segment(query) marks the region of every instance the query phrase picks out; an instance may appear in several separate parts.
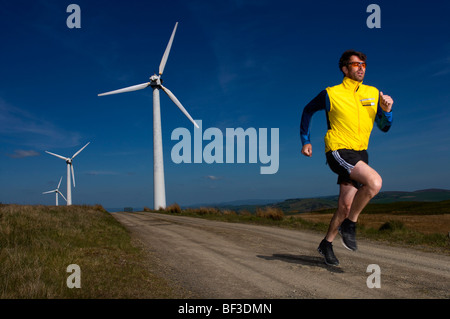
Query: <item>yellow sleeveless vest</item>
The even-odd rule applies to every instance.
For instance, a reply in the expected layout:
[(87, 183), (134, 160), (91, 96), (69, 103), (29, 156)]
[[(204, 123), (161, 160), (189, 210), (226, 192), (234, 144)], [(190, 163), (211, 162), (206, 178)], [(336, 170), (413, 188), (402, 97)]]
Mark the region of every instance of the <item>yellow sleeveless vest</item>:
[(330, 108), (327, 114), (329, 128), (325, 136), (325, 142), (326, 152), (339, 149), (366, 150), (368, 146), (370, 135), (373, 128), (375, 118), (377, 111), (379, 96), (379, 91), (374, 87), (368, 86), (349, 78), (345, 77), (342, 84), (326, 88), (330, 102)]

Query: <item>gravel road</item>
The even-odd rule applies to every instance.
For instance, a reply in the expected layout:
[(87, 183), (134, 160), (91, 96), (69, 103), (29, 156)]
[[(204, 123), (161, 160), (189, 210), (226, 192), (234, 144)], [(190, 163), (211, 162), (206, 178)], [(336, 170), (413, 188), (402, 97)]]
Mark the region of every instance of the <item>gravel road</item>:
[[(340, 267), (327, 266), (316, 249), (324, 235), (313, 232), (253, 225), (212, 221), (203, 219), (153, 213), (113, 213), (112, 215), (136, 236), (150, 252), (157, 257), (164, 269), (165, 276), (190, 292), (190, 298), (229, 298), (233, 299), (254, 298), (428, 298), (450, 299), (450, 256), (359, 240), (357, 252), (348, 251), (340, 244), (340, 239), (334, 242), (334, 251), (340, 261)], [(367, 272), (368, 265), (379, 265), (380, 288), (369, 288), (367, 282), (375, 283), (376, 272)]]

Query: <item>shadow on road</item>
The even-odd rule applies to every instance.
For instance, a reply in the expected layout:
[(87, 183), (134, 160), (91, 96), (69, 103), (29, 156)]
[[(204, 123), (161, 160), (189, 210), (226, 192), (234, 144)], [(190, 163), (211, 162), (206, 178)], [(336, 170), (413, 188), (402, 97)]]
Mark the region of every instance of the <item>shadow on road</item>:
[(329, 266), (324, 263), (324, 259), (322, 257), (302, 255), (282, 254), (274, 254), (271, 256), (267, 256), (257, 255), (258, 258), (269, 260), (280, 260), (280, 261), (303, 265), (324, 268), (331, 272), (338, 273), (344, 273), (343, 269), (333, 266)]

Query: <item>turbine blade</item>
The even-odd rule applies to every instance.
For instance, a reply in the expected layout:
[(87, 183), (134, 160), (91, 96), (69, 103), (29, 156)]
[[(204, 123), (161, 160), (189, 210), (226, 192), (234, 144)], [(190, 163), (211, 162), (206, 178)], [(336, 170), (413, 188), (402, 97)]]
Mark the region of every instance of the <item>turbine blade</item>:
[(67, 202), (67, 200), (62, 193), (58, 190), (58, 193), (63, 197), (66, 202)]
[(117, 94), (121, 93), (130, 92), (147, 88), (149, 85), (150, 87), (150, 82), (146, 82), (148, 83), (144, 83), (117, 90), (104, 93), (100, 94), (97, 95), (100, 96), (104, 96), (108, 95)]
[(91, 143), (89, 141), (88, 143), (73, 155), (72, 158), (73, 159), (86, 147)]
[(57, 157), (66, 161), (69, 159), (60, 155), (56, 154), (46, 151), (45, 152), (49, 154)]
[(54, 190), (45, 192), (41, 193), (43, 194), (48, 194), (53, 193), (56, 191)]
[(159, 74), (162, 75), (169, 55), (174, 38), (178, 24), (178, 22), (176, 22), (174, 29), (170, 38), (169, 42), (167, 46), (160, 64), (159, 70)]
[(71, 170), (72, 176), (73, 185), (75, 188), (75, 183), (74, 170), (73, 163), (71, 166)]
[(178, 107), (188, 118), (195, 126), (197, 128), (199, 128), (198, 124), (196, 123), (181, 103), (170, 90), (165, 87), (161, 85), (161, 87), (164, 91), (169, 97)]
[(61, 178), (58, 185), (57, 190), (59, 190), (60, 184), (61, 186), (62, 178), (64, 177), (61, 177)]

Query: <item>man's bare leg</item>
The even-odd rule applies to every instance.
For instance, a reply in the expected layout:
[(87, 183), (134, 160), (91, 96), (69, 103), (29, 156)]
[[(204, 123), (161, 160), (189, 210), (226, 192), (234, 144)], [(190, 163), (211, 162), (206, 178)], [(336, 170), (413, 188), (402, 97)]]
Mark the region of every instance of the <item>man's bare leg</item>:
[(355, 195), (348, 215), (348, 219), (354, 222), (357, 222), (359, 215), (372, 198), (377, 195), (380, 190), (382, 186), (382, 179), (380, 175), (373, 169), (363, 161), (359, 161), (352, 170), (350, 174), (350, 178), (357, 181), (364, 185), (360, 188), (359, 188)]
[(356, 225), (359, 215), (372, 198), (381, 190), (382, 180), (378, 173), (369, 166), (364, 161), (359, 161), (352, 170), (350, 174), (350, 178), (362, 184), (363, 186), (359, 188), (354, 197), (348, 216), (341, 224), (339, 229), (344, 247), (352, 251), (357, 251), (356, 232)]
[(344, 220), (344, 219), (348, 217), (356, 192), (357, 194), (357, 189), (350, 182), (345, 184), (340, 184), (340, 190), (338, 204), (338, 208), (331, 220), (330, 223), (327, 234), (325, 238), (328, 242), (333, 242), (338, 232), (338, 228)]
[(339, 227), (348, 215), (350, 211), (351, 205), (357, 190), (350, 182), (346, 184), (340, 184), (340, 190), (338, 204), (338, 208), (332, 218), (330, 222), (329, 228), (325, 238), (321, 242), (318, 247), (318, 251), (321, 255), (325, 257), (325, 264), (335, 266), (339, 265), (339, 261), (334, 254), (332, 243), (336, 236), (338, 232)]

